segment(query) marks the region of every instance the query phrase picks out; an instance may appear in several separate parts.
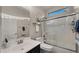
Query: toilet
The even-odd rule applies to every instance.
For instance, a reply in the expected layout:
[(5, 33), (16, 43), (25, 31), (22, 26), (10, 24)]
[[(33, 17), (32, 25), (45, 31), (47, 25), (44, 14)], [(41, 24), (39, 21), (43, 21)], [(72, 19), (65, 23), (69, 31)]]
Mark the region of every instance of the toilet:
[(47, 44), (42, 41), (44, 40), (40, 37), (38, 38), (36, 38), (36, 40), (41, 42), (40, 47), (40, 48), (46, 52), (52, 52), (53, 50), (53, 46)]

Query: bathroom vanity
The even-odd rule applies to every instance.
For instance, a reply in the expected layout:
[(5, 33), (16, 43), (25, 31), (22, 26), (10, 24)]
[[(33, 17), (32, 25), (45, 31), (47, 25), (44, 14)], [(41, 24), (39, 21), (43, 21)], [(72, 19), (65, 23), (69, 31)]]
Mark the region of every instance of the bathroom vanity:
[(21, 38), (19, 39), (23, 39), (23, 43), (17, 44), (17, 43), (10, 47), (3, 49), (1, 49), (1, 53), (40, 53), (40, 44), (41, 42), (33, 40), (29, 38)]

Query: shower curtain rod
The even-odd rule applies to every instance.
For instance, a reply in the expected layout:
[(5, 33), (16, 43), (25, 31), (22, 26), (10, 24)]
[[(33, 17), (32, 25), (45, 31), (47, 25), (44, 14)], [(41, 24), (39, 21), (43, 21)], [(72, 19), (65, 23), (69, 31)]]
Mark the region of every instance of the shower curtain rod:
[[(62, 17), (51, 18), (52, 19), (48, 18), (47, 19), (49, 20), (43, 20), (40, 22), (47, 21), (57, 19), (66, 17), (76, 15), (76, 14), (70, 14), (72, 15), (60, 16)], [(78, 12), (77, 15), (78, 14), (79, 14)]]

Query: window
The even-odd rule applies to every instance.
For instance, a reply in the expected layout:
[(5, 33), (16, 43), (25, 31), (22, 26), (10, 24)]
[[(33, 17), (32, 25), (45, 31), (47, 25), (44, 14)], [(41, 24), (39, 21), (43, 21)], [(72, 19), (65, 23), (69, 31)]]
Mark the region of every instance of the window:
[(62, 9), (49, 13), (48, 14), (49, 17), (52, 16), (59, 14), (61, 14), (65, 12), (65, 10), (63, 9)]

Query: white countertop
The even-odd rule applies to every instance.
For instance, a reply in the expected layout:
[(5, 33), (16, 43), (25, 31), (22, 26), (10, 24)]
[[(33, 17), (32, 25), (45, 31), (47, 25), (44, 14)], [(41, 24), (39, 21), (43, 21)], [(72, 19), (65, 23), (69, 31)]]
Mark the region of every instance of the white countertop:
[(29, 38), (20, 38), (23, 39), (23, 43), (15, 45), (12, 46), (1, 50), (1, 53), (24, 53), (29, 51), (41, 43), (41, 42), (33, 40)]

